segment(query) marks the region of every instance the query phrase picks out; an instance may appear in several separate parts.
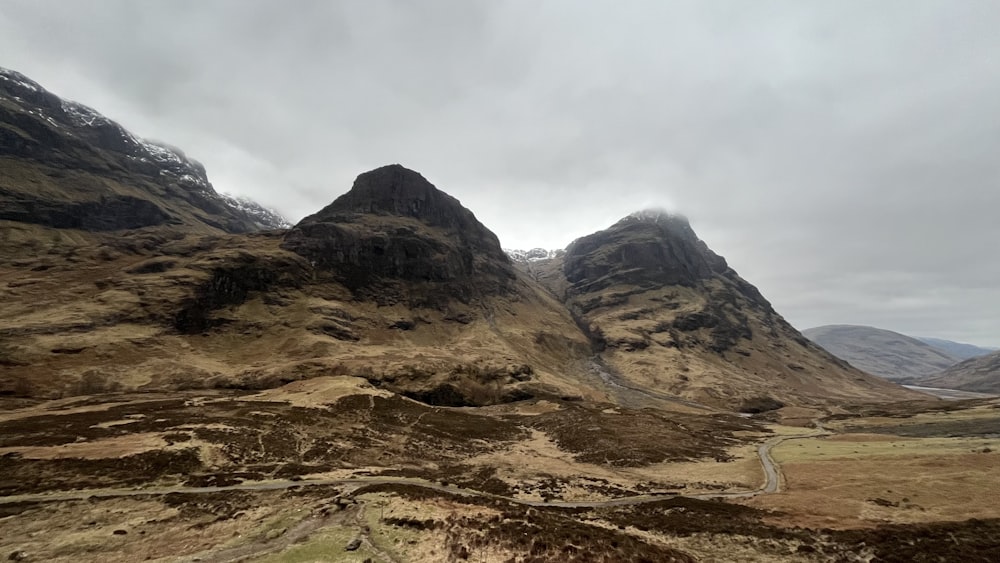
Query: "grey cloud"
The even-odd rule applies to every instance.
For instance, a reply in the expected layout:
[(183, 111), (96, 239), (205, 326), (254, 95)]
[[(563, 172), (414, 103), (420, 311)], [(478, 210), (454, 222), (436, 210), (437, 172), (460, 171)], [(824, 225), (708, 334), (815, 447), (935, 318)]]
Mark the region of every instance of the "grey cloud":
[(463, 201), (510, 246), (561, 246), (641, 206), (665, 206), (688, 215), (702, 237), (799, 327), (830, 323), (866, 323), (903, 332), (1000, 345), (1000, 266), (994, 248), (999, 236), (1000, 73), (995, 54), (1000, 51), (1000, 3), (944, 0), (712, 2), (405, 2), (125, 1), (81, 2), (0, 0), (0, 64), (22, 71), (60, 94), (92, 105), (143, 135), (167, 140), (205, 163), (218, 189), (252, 196), (298, 220), (347, 190), (356, 173), (391, 161), (411, 166)]

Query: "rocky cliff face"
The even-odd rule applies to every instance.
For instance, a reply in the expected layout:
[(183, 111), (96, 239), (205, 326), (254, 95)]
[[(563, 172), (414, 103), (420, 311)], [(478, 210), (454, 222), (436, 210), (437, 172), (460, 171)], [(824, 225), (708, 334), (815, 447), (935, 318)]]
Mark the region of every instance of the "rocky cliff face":
[(519, 272), (491, 232), (457, 201), (413, 171), (394, 164), (361, 174), (348, 192), (286, 232), (251, 233), (281, 222), (249, 203), (216, 195), (202, 166), (172, 147), (144, 141), (91, 109), (61, 99), (16, 72), (0, 71), (0, 266), (0, 393), (42, 396), (120, 389), (164, 390), (188, 386), (262, 388), (320, 375), (354, 376), (389, 391), (443, 406), (482, 405), (534, 397), (663, 406), (679, 397), (728, 408), (848, 399), (883, 400), (910, 397), (898, 387), (873, 379), (824, 353), (787, 324), (757, 291), (698, 239), (685, 219), (660, 213), (640, 213), (572, 244), (565, 253), (528, 252), (518, 256)]
[(801, 403), (836, 397), (855, 400), (885, 396), (917, 396), (857, 370), (820, 349), (788, 324), (754, 286), (739, 276), (697, 236), (685, 218), (657, 211), (645, 211), (628, 216), (609, 228), (573, 242), (562, 257), (532, 262), (521, 267), (565, 303), (609, 370), (625, 380), (628, 385), (711, 404), (751, 409), (766, 404), (777, 408), (782, 402)]
[(656, 211), (644, 211), (626, 217), (608, 229), (576, 240), (567, 248), (564, 264), (564, 272), (568, 281), (573, 284), (572, 293), (577, 294), (600, 290), (615, 284), (630, 284), (645, 287), (668, 285), (692, 286), (699, 281), (725, 273), (728, 268), (725, 260), (714, 253), (697, 237), (685, 218)]
[(209, 181), (204, 167), (175, 147), (138, 138), (120, 125), (87, 106), (60, 98), (20, 73), (0, 68), (0, 220), (27, 222), (58, 228), (109, 231), (168, 225), (184, 225), (232, 233), (241, 233), (288, 226), (276, 213), (262, 213), (216, 193)]
[(302, 220), (286, 235), (283, 247), (308, 259), (316, 268), (328, 272), (355, 293), (385, 301), (434, 302), (448, 297), (467, 302), (481, 296), (498, 294), (511, 290), (516, 273), (495, 236), (455, 199), (439, 190), (419, 174), (398, 165), (390, 165), (359, 175), (350, 191), (319, 212)]

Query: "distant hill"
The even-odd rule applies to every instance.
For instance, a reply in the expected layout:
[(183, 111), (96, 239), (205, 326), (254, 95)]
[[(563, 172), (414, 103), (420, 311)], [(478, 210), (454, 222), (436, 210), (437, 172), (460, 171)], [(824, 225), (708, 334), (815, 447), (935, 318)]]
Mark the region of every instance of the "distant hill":
[(965, 360), (988, 355), (994, 352), (1000, 351), (1000, 348), (985, 348), (969, 344), (961, 343), (943, 339), (926, 337), (915, 337), (918, 339), (959, 360)]
[(919, 379), (915, 383), (922, 386), (1000, 394), (1000, 351), (987, 355), (969, 359), (955, 365), (937, 374)]
[(867, 372), (890, 380), (902, 380), (933, 375), (957, 363), (959, 359), (932, 345), (915, 338), (891, 331), (866, 326), (848, 325), (828, 325), (804, 330), (804, 335), (834, 355)]

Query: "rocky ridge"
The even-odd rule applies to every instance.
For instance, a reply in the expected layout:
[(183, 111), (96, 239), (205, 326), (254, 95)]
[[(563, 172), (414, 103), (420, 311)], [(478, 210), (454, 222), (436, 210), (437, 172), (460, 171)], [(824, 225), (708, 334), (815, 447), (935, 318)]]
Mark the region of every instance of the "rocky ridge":
[(522, 268), (565, 304), (583, 331), (589, 336), (606, 367), (633, 385), (710, 404), (778, 405), (784, 402), (802, 403), (821, 395), (850, 399), (887, 393), (905, 397), (907, 393), (853, 368), (813, 344), (786, 322), (754, 286), (739, 276), (697, 236), (686, 218), (655, 209), (629, 215), (609, 228), (574, 241), (561, 257), (521, 264)]
[(50, 397), (120, 390), (156, 391), (195, 388), (262, 389), (320, 376), (354, 377), (384, 390), (443, 407), (487, 405), (533, 398), (667, 406), (674, 398), (728, 408), (758, 409), (787, 403), (817, 404), (832, 400), (892, 400), (914, 396), (897, 386), (872, 380), (813, 346), (774, 312), (765, 299), (701, 241), (685, 219), (660, 212), (637, 213), (558, 252), (530, 251), (511, 259), (494, 234), (469, 211), (418, 173), (395, 164), (360, 174), (349, 191), (286, 231), (260, 229), (273, 219), (213, 192), (203, 167), (177, 149), (140, 140), (89, 108), (63, 101), (18, 74), (5, 71), (1, 99), (0, 235), (6, 243), (0, 247), (0, 394)]
[(216, 193), (203, 166), (176, 147), (139, 138), (117, 123), (85, 105), (60, 98), (20, 73), (0, 67), (0, 219), (91, 231), (108, 231), (158, 226), (178, 225), (234, 233), (287, 227), (287, 222), (273, 211)]
[(327, 272), (351, 290), (385, 303), (403, 297), (411, 304), (433, 302), (448, 297), (467, 303), (476, 298), (510, 291), (517, 274), (495, 235), (484, 226), (457, 200), (439, 190), (418, 173), (398, 165), (389, 165), (359, 175), (351, 190), (317, 213), (302, 220), (288, 232), (282, 247), (308, 259), (315, 268)]

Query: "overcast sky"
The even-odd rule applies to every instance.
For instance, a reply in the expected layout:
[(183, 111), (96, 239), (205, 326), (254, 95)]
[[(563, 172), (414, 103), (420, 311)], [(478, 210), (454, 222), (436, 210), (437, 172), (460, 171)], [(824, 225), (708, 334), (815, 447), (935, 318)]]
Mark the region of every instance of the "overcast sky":
[(660, 206), (688, 215), (697, 233), (799, 328), (832, 323), (865, 324), (906, 332), (1000, 347), (1000, 3), (994, 0), (589, 2), (572, 1), (272, 1), (0, 0), (0, 65), (19, 70), (56, 93), (92, 106), (142, 136), (172, 143), (204, 163), (217, 190), (250, 196), (297, 221), (347, 190), (358, 173), (394, 161), (414, 169), (472, 209), (508, 248), (561, 247), (641, 207)]

